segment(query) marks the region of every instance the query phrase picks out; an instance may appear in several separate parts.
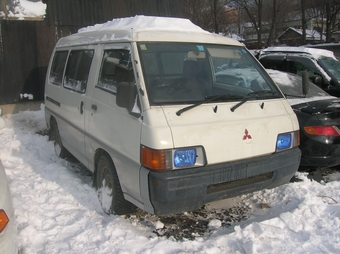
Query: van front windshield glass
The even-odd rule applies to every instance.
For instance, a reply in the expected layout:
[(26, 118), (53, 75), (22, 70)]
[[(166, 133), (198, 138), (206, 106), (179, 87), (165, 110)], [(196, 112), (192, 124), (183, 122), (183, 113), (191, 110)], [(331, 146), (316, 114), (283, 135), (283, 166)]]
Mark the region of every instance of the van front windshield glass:
[[(139, 43), (138, 48), (143, 67), (144, 77), (151, 106), (152, 105), (183, 104), (204, 102), (205, 101), (240, 101), (246, 98), (250, 100), (280, 98), (282, 98), (282, 95), (264, 70), (250, 54), (249, 52), (242, 47), (205, 44), (181, 43), (158, 43)], [(216, 98), (216, 100), (211, 100), (211, 98)]]

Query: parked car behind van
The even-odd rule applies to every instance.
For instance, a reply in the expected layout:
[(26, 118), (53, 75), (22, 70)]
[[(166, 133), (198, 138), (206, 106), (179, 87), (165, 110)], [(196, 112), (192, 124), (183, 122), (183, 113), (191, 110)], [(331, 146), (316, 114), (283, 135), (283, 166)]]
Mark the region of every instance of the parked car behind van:
[(258, 56), (259, 60), (264, 67), (268, 69), (272, 69), (291, 73), (299, 75), (304, 71), (308, 72), (310, 80), (328, 93), (335, 96), (340, 96), (340, 62), (334, 55), (332, 51), (321, 49), (301, 47), (270, 47), (259, 52)]
[[(69, 152), (94, 173), (94, 184), (98, 191), (98, 196), (105, 212), (120, 214), (132, 212), (137, 207), (154, 214), (172, 214), (195, 209), (209, 202), (223, 199), (266, 188), (272, 188), (287, 183), (298, 169), (300, 158), (298, 120), (286, 99), (264, 69), (242, 44), (235, 40), (207, 32), (184, 19), (138, 16), (130, 18), (124, 18), (82, 29), (77, 33), (60, 39), (54, 49), (48, 69), (45, 90), (45, 120), (50, 130), (50, 139), (54, 141), (57, 154), (62, 157), (67, 156)], [(226, 66), (243, 77), (244, 87), (240, 86), (237, 79), (218, 80), (216, 74), (221, 66)]]
[(309, 88), (307, 94), (303, 95), (302, 82), (302, 78), (295, 74), (288, 73), (272, 70), (268, 70), (269, 74), (278, 85), (281, 90), (286, 96), (298, 118), (300, 127), (300, 143), (301, 157), (300, 170), (323, 168), (336, 166), (340, 164), (340, 98), (331, 96), (311, 82), (309, 84)]

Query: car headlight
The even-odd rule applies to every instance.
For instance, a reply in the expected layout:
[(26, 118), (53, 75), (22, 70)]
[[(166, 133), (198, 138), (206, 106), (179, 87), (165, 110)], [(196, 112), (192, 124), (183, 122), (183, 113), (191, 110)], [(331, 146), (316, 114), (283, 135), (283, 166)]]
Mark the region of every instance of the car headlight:
[(194, 167), (202, 166), (206, 164), (206, 160), (203, 147), (200, 146), (196, 147), (192, 147), (175, 149), (157, 150), (142, 146), (141, 149), (141, 164), (147, 168), (159, 171), (175, 169)]
[(177, 167), (190, 167), (196, 164), (196, 149), (194, 148), (188, 148), (186, 149), (182, 149), (176, 150), (175, 149), (173, 159), (174, 157), (174, 166)]
[(293, 131), (295, 132), (285, 133), (279, 134), (277, 138), (276, 145), (276, 151), (280, 151), (285, 150), (298, 146), (300, 142), (300, 138), (299, 131)]

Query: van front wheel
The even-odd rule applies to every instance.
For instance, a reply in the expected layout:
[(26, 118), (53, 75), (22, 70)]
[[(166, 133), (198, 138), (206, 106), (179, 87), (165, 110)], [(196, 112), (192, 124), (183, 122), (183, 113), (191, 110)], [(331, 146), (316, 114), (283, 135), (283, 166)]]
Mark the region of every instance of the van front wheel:
[(109, 214), (113, 213), (118, 215), (122, 215), (134, 212), (136, 208), (133, 204), (125, 200), (123, 194), (115, 167), (110, 157), (106, 155), (102, 155), (99, 159), (97, 164), (96, 183), (98, 197), (102, 207), (105, 213)]

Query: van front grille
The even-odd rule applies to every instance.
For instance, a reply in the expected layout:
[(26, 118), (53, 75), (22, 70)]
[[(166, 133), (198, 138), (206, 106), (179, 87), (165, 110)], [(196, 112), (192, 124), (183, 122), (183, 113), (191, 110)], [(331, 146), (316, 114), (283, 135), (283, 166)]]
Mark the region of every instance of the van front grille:
[(242, 186), (244, 186), (261, 182), (268, 180), (269, 180), (273, 177), (274, 173), (272, 172), (268, 172), (270, 173), (267, 173), (242, 179), (233, 181), (216, 184), (211, 185), (207, 187), (207, 194), (209, 194), (213, 193), (227, 190)]

